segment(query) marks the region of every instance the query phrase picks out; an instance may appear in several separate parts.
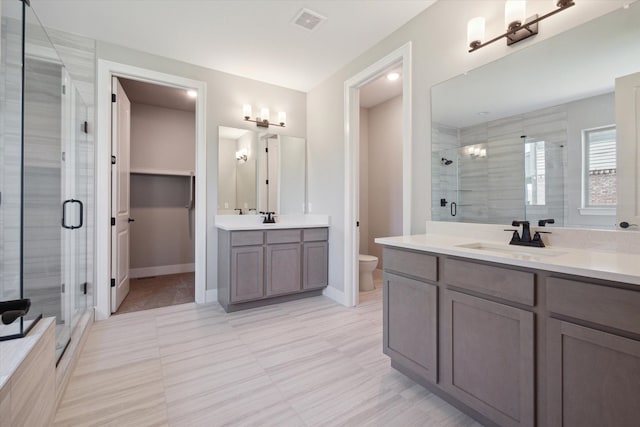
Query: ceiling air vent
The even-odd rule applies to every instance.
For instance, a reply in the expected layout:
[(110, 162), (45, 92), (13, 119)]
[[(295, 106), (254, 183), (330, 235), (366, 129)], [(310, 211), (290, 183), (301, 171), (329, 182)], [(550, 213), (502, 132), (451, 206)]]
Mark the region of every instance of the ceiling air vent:
[(296, 25), (310, 31), (312, 31), (317, 28), (319, 24), (326, 20), (327, 18), (315, 12), (305, 8), (303, 8), (295, 17), (292, 22)]

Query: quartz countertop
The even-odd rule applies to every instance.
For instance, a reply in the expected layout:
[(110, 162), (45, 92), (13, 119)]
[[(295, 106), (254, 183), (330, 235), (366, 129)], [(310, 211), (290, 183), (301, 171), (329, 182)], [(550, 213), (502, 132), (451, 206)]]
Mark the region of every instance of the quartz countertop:
[(257, 230), (280, 229), (303, 228), (308, 228), (329, 227), (329, 216), (325, 215), (284, 215), (276, 216), (276, 223), (266, 224), (262, 223), (262, 215), (217, 215), (215, 218), (215, 225), (217, 228), (229, 231), (240, 230)]
[[(542, 248), (515, 246), (499, 241), (482, 240), (466, 237), (435, 234), (416, 235), (376, 238), (375, 242), (382, 245), (443, 254), (511, 265), (569, 274), (640, 285), (640, 255), (623, 252), (603, 252), (555, 246), (549, 246)], [(479, 244), (485, 245), (484, 249), (462, 246), (473, 246)]]

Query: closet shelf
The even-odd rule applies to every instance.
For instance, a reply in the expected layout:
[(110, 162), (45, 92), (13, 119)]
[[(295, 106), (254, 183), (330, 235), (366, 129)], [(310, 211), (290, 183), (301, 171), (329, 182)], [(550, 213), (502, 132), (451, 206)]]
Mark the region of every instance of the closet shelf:
[(193, 176), (195, 175), (194, 171), (186, 170), (173, 170), (155, 169), (135, 168), (131, 168), (130, 173), (133, 174), (159, 175), (184, 176)]

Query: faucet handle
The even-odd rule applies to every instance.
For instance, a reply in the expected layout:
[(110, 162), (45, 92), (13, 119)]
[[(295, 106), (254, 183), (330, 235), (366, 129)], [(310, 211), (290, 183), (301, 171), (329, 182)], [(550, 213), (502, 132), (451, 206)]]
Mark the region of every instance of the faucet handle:
[(538, 226), (544, 227), (547, 224), (554, 224), (555, 222), (555, 220), (551, 218), (552, 219), (542, 219), (538, 221)]

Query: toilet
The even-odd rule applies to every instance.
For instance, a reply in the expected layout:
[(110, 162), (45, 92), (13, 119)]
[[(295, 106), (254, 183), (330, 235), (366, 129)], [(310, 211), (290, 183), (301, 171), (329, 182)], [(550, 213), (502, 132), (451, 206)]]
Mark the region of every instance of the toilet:
[(368, 255), (359, 254), (359, 291), (370, 291), (375, 289), (373, 281), (372, 272), (376, 269), (378, 262), (378, 258), (374, 256)]

